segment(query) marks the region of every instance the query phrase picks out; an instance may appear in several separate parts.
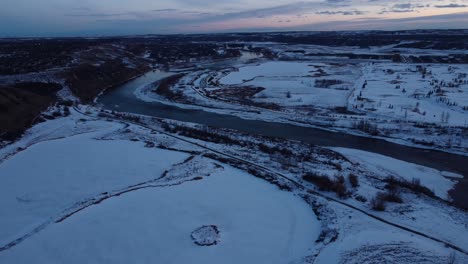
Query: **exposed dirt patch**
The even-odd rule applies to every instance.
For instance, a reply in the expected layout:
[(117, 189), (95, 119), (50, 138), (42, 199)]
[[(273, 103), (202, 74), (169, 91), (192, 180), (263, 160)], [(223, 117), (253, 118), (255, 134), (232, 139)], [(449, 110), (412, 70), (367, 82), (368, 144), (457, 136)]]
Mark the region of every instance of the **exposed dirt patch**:
[(198, 228), (191, 233), (191, 237), (196, 245), (203, 246), (211, 246), (215, 245), (219, 242), (220, 234), (218, 227), (214, 225), (206, 225), (208, 226), (203, 226), (199, 228)]

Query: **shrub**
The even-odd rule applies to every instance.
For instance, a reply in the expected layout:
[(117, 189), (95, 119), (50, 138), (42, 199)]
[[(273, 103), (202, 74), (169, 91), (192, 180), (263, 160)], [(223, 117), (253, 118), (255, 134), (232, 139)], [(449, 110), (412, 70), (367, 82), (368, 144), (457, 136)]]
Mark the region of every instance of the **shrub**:
[(339, 163), (333, 163), (334, 167), (339, 171), (342, 171), (342, 165)]
[(335, 192), (338, 196), (338, 197), (342, 198), (342, 199), (347, 197), (348, 195), (347, 188), (344, 182), (337, 181), (336, 183), (335, 181), (334, 188), (333, 186)]
[(379, 135), (379, 133), (377, 125), (375, 125), (367, 121), (362, 120), (352, 126), (355, 128), (362, 131), (372, 135)]
[(426, 187), (421, 185), (420, 180), (415, 178), (413, 178), (411, 182), (404, 179), (398, 179), (395, 177), (391, 176), (384, 180), (384, 181), (388, 183), (386, 187), (388, 189), (395, 189), (396, 187), (397, 186), (408, 189), (416, 193), (420, 194), (424, 194), (430, 197), (435, 197), (435, 195), (433, 191)]
[(64, 116), (69, 116), (71, 113), (69, 107), (65, 107), (64, 110)]
[(149, 141), (145, 141), (145, 147), (148, 148), (154, 148), (156, 146), (154, 142)]
[(307, 173), (307, 174), (303, 176), (303, 178), (304, 180), (314, 184), (315, 185), (320, 189), (318, 190), (327, 191), (332, 191), (333, 189), (334, 181), (330, 180), (327, 176), (323, 176), (315, 174)]
[(385, 201), (396, 203), (403, 203), (403, 201), (399, 193), (396, 189), (391, 189), (393, 190), (388, 190), (384, 197)]
[(384, 195), (382, 193), (378, 193), (375, 197), (371, 199), (370, 204), (372, 209), (376, 211), (385, 211), (385, 201), (383, 198)]
[(356, 200), (364, 203), (367, 202), (367, 198), (361, 195), (357, 195), (355, 198)]
[(344, 184), (345, 182), (345, 178), (341, 175), (337, 177), (338, 184), (339, 183)]
[(448, 257), (447, 263), (450, 264), (455, 264), (456, 262), (456, 257), (455, 252), (452, 251)]
[(62, 116), (62, 114), (60, 110), (57, 110), (53, 112), (52, 115), (55, 119), (56, 118)]
[(359, 184), (358, 177), (354, 174), (350, 173), (348, 179), (349, 177), (349, 181), (351, 185), (351, 186), (355, 188), (359, 186)]
[(304, 180), (312, 183), (317, 186), (319, 190), (324, 191), (334, 192), (338, 195), (337, 196), (343, 199), (349, 196), (345, 182), (345, 180), (343, 176), (339, 176), (337, 180), (332, 180), (325, 176), (308, 173), (308, 174), (304, 175), (303, 178)]

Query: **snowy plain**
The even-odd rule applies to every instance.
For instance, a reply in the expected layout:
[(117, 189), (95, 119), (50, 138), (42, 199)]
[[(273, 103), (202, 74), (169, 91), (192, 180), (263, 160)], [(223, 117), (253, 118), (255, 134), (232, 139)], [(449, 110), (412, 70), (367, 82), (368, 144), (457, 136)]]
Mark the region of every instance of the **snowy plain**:
[[(192, 157), (187, 152), (145, 147), (143, 142), (133, 141), (136, 132), (148, 135), (149, 131), (106, 121), (83, 120), (76, 112), (73, 117), (56, 120), (40, 125), (43, 132), (49, 133), (48, 126), (56, 128), (56, 123), (89, 123), (88, 130), (76, 135), (65, 126), (53, 131), (68, 137), (48, 139), (44, 134), (44, 141), (37, 142), (0, 162), (1, 200), (1, 246), (20, 237), (26, 238), (16, 245), (0, 252), (0, 263), (99, 263), (158, 262), (171, 263), (215, 261), (225, 263), (254, 262), (286, 263), (300, 259), (309, 254), (319, 233), (319, 225), (311, 207), (292, 193), (279, 191), (276, 187), (227, 165), (215, 165), (210, 159)], [(189, 235), (202, 225), (217, 225), (221, 234), (220, 242), (215, 248), (196, 246)], [(133, 190), (130, 186), (143, 186), (144, 188), (120, 194), (118, 190)], [(101, 202), (92, 202), (116, 193)], [(189, 180), (201, 176), (197, 181)]]
[[(298, 198), (286, 192), (279, 192), (276, 188), (237, 170), (226, 167), (223, 171), (200, 181), (187, 183), (177, 186), (141, 190), (114, 198), (81, 212), (69, 220), (55, 225), (20, 245), (5, 253), (0, 253), (0, 260), (5, 262), (24, 263), (38, 262), (43, 263), (146, 263), (154, 262), (165, 263), (286, 263), (302, 258), (307, 255), (319, 233), (318, 223), (310, 207)], [(217, 245), (210, 247), (196, 246), (189, 235), (196, 229), (207, 224), (217, 225), (220, 231), (220, 240)]]

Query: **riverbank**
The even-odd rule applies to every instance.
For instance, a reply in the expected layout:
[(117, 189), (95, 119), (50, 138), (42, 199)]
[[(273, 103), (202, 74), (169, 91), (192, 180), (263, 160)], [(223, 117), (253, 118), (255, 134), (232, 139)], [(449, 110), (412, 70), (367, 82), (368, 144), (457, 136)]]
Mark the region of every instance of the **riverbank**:
[(463, 164), (468, 164), (468, 157), (464, 155), (459, 155), (436, 150), (417, 148), (394, 143), (381, 139), (360, 136), (314, 128), (283, 123), (244, 119), (235, 116), (194, 109), (185, 109), (173, 105), (156, 102), (143, 102), (134, 95), (135, 90), (163, 78), (167, 77), (170, 73), (158, 72), (140, 78), (130, 82), (101, 96), (97, 101), (104, 109), (137, 114), (200, 124), (221, 128), (226, 128), (263, 136), (296, 140), (320, 146), (339, 147), (364, 150), (401, 160), (433, 168), (438, 170), (461, 174), (465, 177), (450, 193), (457, 198), (455, 204), (464, 208), (468, 208), (464, 193), (466, 186), (463, 181), (468, 176), (468, 168)]

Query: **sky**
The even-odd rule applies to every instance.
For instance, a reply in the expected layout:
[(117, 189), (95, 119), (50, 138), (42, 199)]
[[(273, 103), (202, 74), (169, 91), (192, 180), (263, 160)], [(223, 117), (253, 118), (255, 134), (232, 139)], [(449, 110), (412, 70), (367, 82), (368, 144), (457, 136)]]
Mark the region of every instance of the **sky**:
[(53, 36), (91, 36), (114, 35), (155, 34), (237, 32), (290, 31), (294, 30), (317, 31), (342, 30), (394, 30), (435, 28), (434, 29), (468, 28), (468, 0), (398, 0), (394, 1), (374, 0), (313, 0), (305, 1), (283, 0), (123, 0), (0, 0), (0, 37)]

